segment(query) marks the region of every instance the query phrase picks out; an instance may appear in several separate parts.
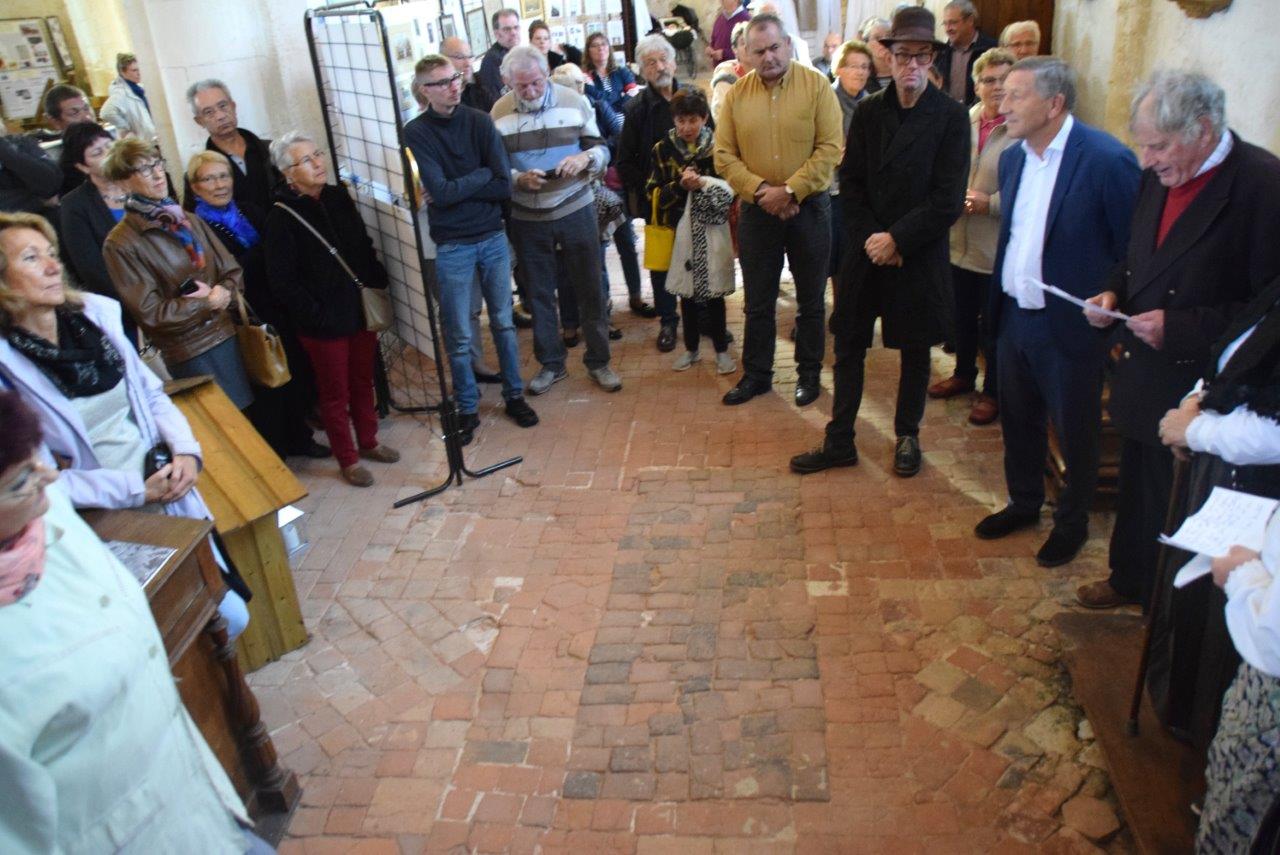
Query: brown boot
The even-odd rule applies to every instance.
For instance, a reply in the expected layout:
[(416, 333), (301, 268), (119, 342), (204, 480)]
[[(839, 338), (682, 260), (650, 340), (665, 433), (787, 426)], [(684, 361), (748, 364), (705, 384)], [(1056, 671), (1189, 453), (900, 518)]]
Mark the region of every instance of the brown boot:
[(930, 398), (939, 399), (944, 399), (971, 392), (975, 387), (973, 379), (963, 378), (954, 375), (929, 386), (927, 391)]
[(1078, 587), (1076, 597), (1078, 604), (1086, 608), (1098, 610), (1115, 608), (1120, 606), (1136, 604), (1136, 600), (1127, 597), (1114, 590), (1108, 581), (1102, 580)]
[(364, 467), (358, 464), (355, 464), (341, 469), (342, 478), (350, 484), (359, 487), (368, 487), (374, 485), (374, 479), (370, 472)]
[(394, 463), (400, 461), (400, 456), (399, 452), (387, 446), (381, 444), (372, 449), (361, 449), (359, 453), (361, 458), (383, 463)]
[(989, 425), (999, 416), (999, 408), (995, 399), (987, 395), (979, 394), (975, 398), (967, 421), (975, 425)]

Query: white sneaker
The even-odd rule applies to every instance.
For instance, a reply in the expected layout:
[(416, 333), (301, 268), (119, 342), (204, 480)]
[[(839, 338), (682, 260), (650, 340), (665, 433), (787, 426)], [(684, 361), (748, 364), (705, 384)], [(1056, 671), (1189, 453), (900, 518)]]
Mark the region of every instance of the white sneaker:
[(674, 371), (683, 371), (687, 370), (700, 360), (700, 353), (696, 350), (691, 351), (686, 351), (677, 357), (673, 364)]
[(715, 359), (717, 373), (722, 375), (734, 373), (737, 369), (736, 363), (732, 356), (727, 352), (716, 352)]
[(614, 392), (619, 391), (622, 387), (622, 382), (616, 373), (607, 365), (597, 369), (588, 369), (588, 376), (603, 389), (608, 392)]

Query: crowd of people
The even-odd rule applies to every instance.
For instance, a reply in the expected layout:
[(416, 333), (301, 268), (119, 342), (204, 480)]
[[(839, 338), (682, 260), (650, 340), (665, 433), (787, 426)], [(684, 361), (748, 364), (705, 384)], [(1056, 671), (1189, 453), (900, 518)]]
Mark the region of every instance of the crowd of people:
[[(480, 426), (480, 383), (500, 384), (504, 414), (523, 429), (540, 423), (526, 396), (542, 396), (568, 374), (569, 351), (582, 343), (586, 377), (607, 393), (623, 388), (610, 347), (622, 334), (612, 322), (606, 250), (619, 252), (631, 313), (657, 322), (654, 344), (680, 372), (695, 367), (709, 338), (716, 373), (737, 374), (725, 298), (743, 283), (741, 376), (722, 401), (736, 407), (772, 391), (783, 266), (794, 283), (795, 406), (818, 400), (829, 331), (834, 351), (831, 416), (820, 445), (789, 460), (800, 476), (854, 465), (868, 351), (875, 342), (900, 353), (891, 470), (905, 479), (923, 468), (921, 427), (928, 400), (970, 395), (969, 422), (1001, 425), (1008, 504), (977, 522), (975, 537), (996, 539), (1040, 524), (1050, 428), (1066, 466), (1049, 533), (1034, 557), (1045, 568), (1072, 562), (1087, 539), (1098, 474), (1103, 402), (1122, 441), (1109, 577), (1079, 588), (1078, 604), (1097, 609), (1161, 601), (1150, 690), (1162, 719), (1177, 732), (1213, 745), (1199, 848), (1239, 852), (1280, 790), (1280, 625), (1276, 601), (1280, 520), (1261, 551), (1237, 549), (1215, 561), (1212, 580), (1174, 593), (1157, 544), (1171, 500), (1187, 516), (1219, 485), (1280, 499), (1280, 240), (1280, 160), (1227, 128), (1223, 89), (1203, 74), (1162, 70), (1140, 85), (1131, 104), (1132, 150), (1075, 116), (1076, 71), (1043, 48), (1035, 21), (1013, 22), (995, 39), (982, 32), (971, 0), (950, 0), (940, 21), (917, 5), (865, 21), (852, 41), (830, 33), (812, 65), (779, 15), (722, 0), (705, 53), (711, 72), (708, 90), (676, 77), (676, 49), (660, 32), (638, 40), (631, 71), (600, 32), (578, 46), (552, 46), (549, 26), (506, 8), (491, 16), (496, 41), (478, 63), (466, 41), (453, 36), (417, 63), (412, 91), (421, 109), (403, 133), (421, 174), (444, 342), (464, 446)], [(269, 141), (240, 126), (231, 90), (213, 78), (191, 84), (185, 100), (208, 141), (181, 170), (182, 200), (160, 155), (136, 57), (122, 53), (100, 123), (83, 92), (63, 83), (46, 93), (44, 135), (0, 137), (0, 382), (0, 408), (31, 440), (1, 457), (0, 605), (29, 600), (42, 581), (30, 559), (46, 504), (37, 499), (59, 466), (51, 503), (209, 517), (196, 486), (201, 450), (152, 369), (176, 378), (209, 374), (281, 456), (335, 457), (341, 477), (358, 488), (375, 483), (363, 461), (395, 464), (400, 454), (379, 441), (373, 389), (378, 327), (365, 300), (389, 279), (346, 186), (331, 179), (327, 154), (302, 130)], [(274, 389), (252, 382), (237, 342), (237, 325), (267, 321), (282, 338), (292, 378)], [(217, 544), (212, 546), (230, 590), (220, 609), (236, 633), (245, 627), (250, 591)], [(536, 373), (521, 377), (517, 329), (530, 328)], [(206, 803), (210, 823), (239, 836), (238, 813)], [(933, 347), (955, 351), (951, 375), (931, 379)], [(653, 303), (643, 297), (635, 218), (646, 223), (643, 256)], [(497, 369), (485, 365), (481, 319), (487, 318)], [(1175, 467), (1191, 459), (1182, 496), (1175, 495)], [(41, 150), (41, 139), (60, 142), (60, 163)], [(158, 468), (146, 464), (159, 446), (169, 455)], [(50, 525), (75, 528), (49, 510)]]

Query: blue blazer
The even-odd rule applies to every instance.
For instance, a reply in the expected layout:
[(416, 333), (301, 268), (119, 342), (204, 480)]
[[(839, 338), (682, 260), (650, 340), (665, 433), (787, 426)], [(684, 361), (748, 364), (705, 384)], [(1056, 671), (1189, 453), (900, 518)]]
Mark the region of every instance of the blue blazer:
[[(1066, 144), (1050, 203), (1044, 239), (1042, 268), (1044, 281), (1084, 299), (1105, 291), (1109, 277), (1125, 257), (1142, 172), (1133, 153), (1111, 135), (1086, 125), (1076, 118)], [(987, 313), (992, 332), (998, 331), (1005, 296), (1002, 286), (1003, 261), (1010, 237), (1012, 217), (1026, 155), (1021, 145), (1012, 145), (1001, 154), (998, 171), (1002, 216)], [(1105, 335), (1088, 324), (1080, 308), (1052, 295), (1046, 295), (1046, 309), (1056, 343), (1066, 352), (1101, 354)]]

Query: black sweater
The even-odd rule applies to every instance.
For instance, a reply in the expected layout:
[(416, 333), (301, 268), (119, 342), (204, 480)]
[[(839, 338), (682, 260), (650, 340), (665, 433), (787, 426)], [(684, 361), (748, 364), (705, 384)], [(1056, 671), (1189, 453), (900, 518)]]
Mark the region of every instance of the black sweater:
[[(267, 216), (264, 240), (267, 274), (270, 288), (291, 317), (300, 335), (315, 338), (332, 339), (350, 336), (366, 328), (357, 286), (316, 237), (289, 213), (273, 205)], [(377, 257), (363, 221), (345, 185), (326, 185), (318, 201), (283, 187), (276, 196), (277, 200), (300, 214), (332, 245), (358, 275), (365, 287), (387, 288), (387, 274)]]
[(429, 108), (407, 124), (404, 134), (406, 143), (413, 153), (424, 186), (430, 198), (428, 209), (431, 237), (437, 244), (474, 242), (490, 234), (503, 230), (502, 203), (511, 197), (510, 167), (503, 142), (491, 118), (480, 111), (460, 105), (448, 118)]

